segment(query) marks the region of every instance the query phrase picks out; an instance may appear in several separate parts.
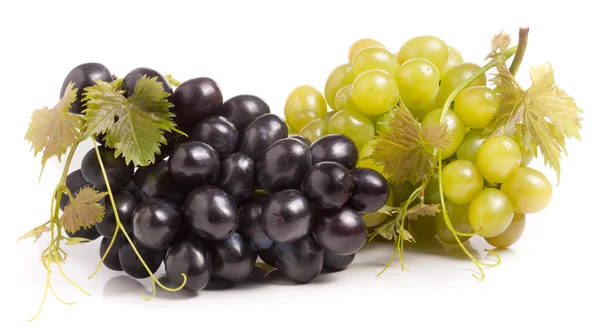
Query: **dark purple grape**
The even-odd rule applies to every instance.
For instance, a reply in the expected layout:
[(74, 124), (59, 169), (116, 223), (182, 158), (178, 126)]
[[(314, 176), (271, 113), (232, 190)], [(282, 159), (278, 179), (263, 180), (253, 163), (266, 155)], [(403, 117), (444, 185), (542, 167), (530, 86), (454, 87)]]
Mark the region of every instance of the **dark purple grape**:
[(340, 255), (347, 255), (355, 253), (361, 249), (366, 242), (367, 234), (367, 229), (361, 215), (347, 206), (345, 206), (340, 209), (328, 210), (322, 210), (315, 213), (315, 223), (312, 229), (313, 234), (317, 242), (325, 251)]
[(204, 119), (215, 115), (219, 115), (220, 110), (223, 103), (223, 97), (219, 85), (212, 79), (205, 77), (201, 77), (188, 80), (182, 83), (175, 91), (172, 98), (174, 107), (171, 109), (175, 115), (174, 120), (180, 129), (191, 135), (195, 127)]
[(76, 99), (71, 105), (69, 111), (72, 113), (80, 114), (85, 107), (82, 103), (84, 90), (87, 87), (95, 85), (96, 80), (107, 82), (113, 81), (113, 77), (108, 68), (101, 64), (97, 63), (84, 63), (72, 69), (65, 78), (61, 88), (59, 97), (62, 98), (68, 85), (72, 82), (74, 84), (73, 89), (77, 88)]
[(358, 159), (358, 150), (356, 144), (351, 139), (344, 135), (340, 134), (329, 134), (318, 139), (310, 146), (310, 150), (312, 157), (312, 164), (329, 161), (337, 162), (350, 170), (356, 166)]
[(223, 240), (212, 242), (209, 245), (213, 262), (213, 270), (212, 274), (214, 277), (237, 283), (241, 282), (250, 276), (257, 258), (256, 252), (252, 249), (247, 241), (239, 233), (234, 234)]
[(218, 177), (220, 168), (219, 157), (215, 150), (205, 143), (198, 141), (186, 141), (178, 146), (171, 155), (168, 160), (169, 169), (174, 178), (178, 181), (191, 187), (195, 187), (212, 184)]
[[(134, 175), (134, 180), (130, 181), (130, 183), (121, 191), (129, 192), (136, 200), (139, 204), (143, 199), (143, 198), (136, 186), (135, 181), (135, 172)], [(136, 174), (139, 170), (139, 167), (136, 171)]]
[(273, 244), (273, 242), (265, 233), (262, 221), (262, 211), (269, 198), (268, 196), (253, 196), (247, 200), (239, 207), (238, 214), (239, 226), (237, 231), (247, 239), (253, 249), (258, 250), (269, 249)]
[(291, 189), (300, 189), (301, 184), (304, 177), (311, 166), (311, 156), (308, 148), (304, 143), (299, 140), (291, 138), (285, 138), (277, 141), (267, 148), (259, 158), (257, 165), (258, 180), (263, 189), (269, 193), (274, 193), (282, 190)]
[[(111, 190), (114, 193), (118, 192), (127, 186), (128, 183), (132, 180), (134, 173), (134, 165), (132, 164), (127, 165), (123, 157), (115, 158), (115, 150), (113, 149), (102, 147), (98, 147), (98, 148)], [(86, 181), (94, 186), (99, 190), (104, 191), (108, 190), (101, 170), (95, 149), (91, 149), (86, 154), (82, 160), (81, 167), (81, 172)]]
[(313, 221), (313, 212), (312, 207), (309, 201), (300, 191), (294, 190), (285, 190), (273, 194), (266, 203), (263, 208), (262, 215), (262, 220), (265, 233), (269, 238), (275, 242), (283, 242), (288, 243), (299, 239), (310, 232)]
[(230, 195), (235, 200), (236, 204), (240, 204), (251, 195), (254, 188), (255, 165), (253, 160), (245, 154), (239, 153), (233, 153), (221, 160), (219, 176), (215, 182), (214, 185), (222, 189)]
[(206, 186), (192, 190), (186, 199), (182, 207), (188, 224), (200, 237), (211, 240), (222, 240), (227, 238), (233, 234), (238, 227), (239, 223), (237, 215), (237, 206), (234, 200), (229, 194), (218, 188), (210, 186)]
[(268, 113), (257, 118), (248, 125), (245, 130), (242, 138), (242, 142), (240, 147), (239, 152), (246, 154), (254, 160), (257, 161), (264, 151), (266, 149), (276, 141), (287, 137), (288, 133), (287, 125), (285, 123), (280, 117), (274, 114)]
[(249, 95), (238, 95), (228, 100), (223, 104), (222, 115), (234, 124), (239, 132), (241, 134), (248, 125), (256, 118), (264, 114), (270, 113), (270, 108), (263, 100), (255, 96)]
[(195, 291), (204, 289), (210, 281), (213, 263), (209, 248), (197, 237), (193, 237), (179, 242), (170, 247), (167, 251), (164, 262), (167, 276), (174, 285), (179, 286), (184, 282), (182, 274), (185, 274), (187, 279), (184, 289)]
[(309, 147), (310, 147), (311, 143), (307, 138), (301, 135), (289, 135), (289, 138), (293, 138), (301, 141)]
[[(80, 189), (84, 187), (92, 187), (92, 185), (86, 181), (81, 173), (80, 169), (74, 171), (67, 175), (66, 181), (66, 185), (74, 198), (77, 195)], [(60, 209), (64, 211), (65, 206), (70, 203), (70, 199), (67, 194), (63, 193), (61, 197), (60, 204)]]
[(320, 273), (323, 267), (324, 253), (323, 249), (317, 244), (312, 235), (309, 234), (294, 242), (290, 243), (275, 243), (271, 250), (271, 252), (275, 266), (280, 270), (283, 275), (294, 282), (304, 284), (313, 281)]
[[(119, 250), (119, 260), (124, 271), (130, 276), (137, 279), (142, 279), (150, 277), (150, 275), (133, 250), (132, 246), (126, 239), (122, 244)], [(161, 267), (165, 254), (164, 250), (160, 251), (147, 248), (134, 239), (133, 244), (148, 267), (153, 274)]]
[(238, 131), (234, 125), (230, 121), (223, 117), (219, 116), (212, 116), (205, 119), (197, 125), (193, 133), (192, 138), (194, 140), (200, 141), (205, 143), (212, 147), (218, 154), (222, 158), (230, 154), (237, 144), (239, 136)]
[[(123, 271), (119, 258), (119, 250), (123, 242), (124, 238), (117, 238), (114, 242), (111, 248), (103, 262), (103, 265), (109, 269), (115, 271)], [(104, 237), (106, 238), (102, 238), (99, 249), (99, 255), (101, 259), (103, 257), (111, 242), (112, 238), (108, 238)]]
[(323, 267), (329, 270), (335, 271), (339, 271), (344, 270), (352, 263), (355, 257), (355, 254), (343, 255), (339, 255), (328, 252), (324, 252), (324, 258)]
[(166, 199), (175, 203), (179, 203), (183, 201), (190, 190), (190, 188), (176, 180), (172, 175), (169, 169), (167, 161), (162, 160), (154, 164), (138, 168), (135, 173), (134, 178), (136, 187), (140, 194), (144, 199), (151, 198), (161, 198)]
[[(134, 211), (137, 207), (138, 203), (134, 196), (128, 192), (122, 191), (113, 195), (119, 219), (125, 230), (131, 234), (133, 215)], [(101, 235), (107, 238), (112, 238), (117, 227), (116, 219), (111, 201), (109, 197), (105, 197), (99, 203), (104, 206), (105, 210), (104, 216), (101, 222), (96, 223), (95, 227)], [(116, 238), (121, 238), (125, 236), (120, 229)]]
[(162, 88), (164, 92), (171, 94), (173, 93), (172, 88), (165, 76), (157, 71), (152, 69), (143, 67), (139, 67), (131, 71), (124, 77), (123, 82), (123, 87), (125, 90), (125, 96), (129, 97), (133, 94), (136, 85), (139, 80), (144, 76), (148, 78), (156, 78), (156, 82), (162, 83)]
[(176, 132), (172, 131), (165, 131), (163, 134), (167, 142), (166, 144), (160, 144), (159, 149), (160, 154), (155, 154), (155, 163), (156, 163), (168, 157), (180, 143), (181, 143), (190, 139)]
[(354, 188), (351, 196), (348, 202), (356, 211), (364, 213), (377, 211), (384, 206), (388, 198), (390, 190), (389, 186), (385, 178), (381, 174), (374, 170), (367, 168), (357, 168), (352, 170), (352, 176), (354, 183)]
[(159, 250), (164, 250), (171, 246), (179, 235), (183, 220), (178, 209), (165, 200), (154, 198), (148, 198), (137, 206), (133, 214), (133, 234), (137, 240), (147, 248)]
[(351, 197), (353, 188), (353, 180), (349, 170), (340, 164), (335, 162), (321, 162), (312, 166), (307, 173), (302, 183), (302, 190), (316, 208), (339, 208), (345, 204), (347, 200)]

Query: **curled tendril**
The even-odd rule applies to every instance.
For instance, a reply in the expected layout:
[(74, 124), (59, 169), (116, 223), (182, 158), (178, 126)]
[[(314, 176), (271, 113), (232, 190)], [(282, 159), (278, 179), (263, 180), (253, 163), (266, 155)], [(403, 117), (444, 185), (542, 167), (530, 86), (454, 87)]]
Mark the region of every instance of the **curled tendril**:
[(129, 235), (123, 226), (120, 220), (112, 192), (99, 150), (96, 142), (94, 138), (91, 138), (93, 143), (101, 171), (105, 182), (117, 225), (110, 244), (93, 274), (89, 277), (93, 277), (97, 272), (114, 243), (119, 229), (122, 230), (125, 237), (131, 246), (134, 252), (147, 272), (148, 272), (152, 282), (153, 291), (150, 297), (146, 297), (145, 293), (141, 293), (143, 298), (148, 301), (152, 299), (156, 294), (156, 285), (167, 291), (176, 292), (182, 289), (187, 282), (187, 276), (182, 272), (183, 280), (181, 285), (175, 288), (171, 288), (164, 285), (158, 280), (152, 271), (148, 266), (135, 246)]

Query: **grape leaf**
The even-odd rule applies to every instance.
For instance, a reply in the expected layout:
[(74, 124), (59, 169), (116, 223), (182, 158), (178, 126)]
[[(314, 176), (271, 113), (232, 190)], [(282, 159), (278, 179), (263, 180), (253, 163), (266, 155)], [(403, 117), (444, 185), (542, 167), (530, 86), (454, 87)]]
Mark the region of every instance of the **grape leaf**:
[(57, 157), (59, 161), (69, 148), (75, 143), (79, 136), (79, 131), (82, 127), (82, 120), (80, 116), (70, 113), (69, 109), (72, 103), (76, 100), (77, 88), (73, 88), (74, 84), (70, 83), (67, 87), (63, 96), (57, 104), (51, 109), (45, 107), (34, 111), (27, 131), (25, 137), (31, 144), (35, 156), (42, 151), (42, 166), (45, 166), (47, 160), (53, 157)]
[(34, 242), (35, 242), (40, 238), (42, 234), (46, 232), (50, 232), (50, 229), (45, 224), (34, 228), (26, 233), (17, 240), (18, 242), (19, 240), (28, 238), (35, 237)]
[[(397, 231), (396, 231), (399, 236), (402, 232), (402, 235), (404, 240), (412, 243), (415, 243), (416, 241), (410, 232), (404, 228), (400, 228), (400, 225), (397, 225)], [(403, 232), (400, 230), (401, 229), (403, 230)]]
[(556, 172), (558, 180), (560, 180), (560, 162), (563, 152), (566, 153), (566, 138), (575, 138), (580, 141), (581, 118), (579, 114), (583, 111), (576, 105), (575, 100), (555, 85), (554, 74), (552, 67), (548, 62), (531, 68), (530, 73), (532, 84), (527, 90), (523, 90), (515, 80), (505, 65), (498, 65), (498, 72), (492, 81), (496, 86), (496, 91), (499, 95), (500, 101), (500, 106), (494, 120), (486, 127), (485, 131), (489, 136), (504, 135), (522, 141), (522, 146), (527, 150), (533, 152), (536, 157), (539, 149), (544, 158), (544, 162)]
[(407, 218), (410, 219), (415, 219), (419, 216), (432, 216), (439, 212), (440, 210), (440, 205), (438, 204), (424, 204), (420, 203), (416, 205), (407, 210)]
[(162, 82), (157, 82), (157, 77), (151, 78), (143, 76), (136, 84), (133, 94), (127, 98), (123, 97), (124, 91), (119, 89), (118, 84), (98, 81), (96, 85), (86, 88), (84, 94), (87, 107), (84, 111), (87, 131), (87, 136), (106, 134), (104, 139), (107, 146), (115, 149), (115, 156), (123, 155), (127, 165), (132, 161), (135, 165), (144, 166), (154, 162), (156, 154), (160, 153), (160, 145), (168, 143), (163, 132), (175, 130), (175, 125), (171, 118), (175, 115), (168, 110), (173, 106), (166, 98), (170, 95), (162, 90)]
[(60, 219), (63, 227), (67, 232), (74, 233), (82, 228), (89, 228), (101, 221), (104, 215), (104, 206), (99, 203), (107, 194), (106, 192), (100, 192), (90, 187), (83, 187), (69, 204), (65, 207), (64, 212)]
[(85, 243), (92, 241), (86, 238), (78, 237), (69, 237), (71, 238), (66, 238), (66, 245), (77, 245)]
[(393, 110), (388, 125), (388, 129), (377, 137), (372, 155), (366, 157), (383, 167), (384, 174), (390, 177), (390, 183), (399, 184), (408, 181), (414, 184), (427, 179), (432, 175), (437, 166), (437, 162), (431, 151), (431, 147), (440, 149), (449, 146), (450, 136), (447, 132), (447, 123), (422, 127), (405, 106), (401, 106)]
[(181, 82), (173, 77), (171, 74), (166, 74), (166, 78), (169, 83), (172, 86), (177, 87), (182, 84), (181, 83)]
[(393, 214), (398, 212), (398, 208), (393, 206), (384, 205), (384, 206), (380, 208), (377, 212), (380, 213), (385, 214), (389, 216), (393, 215)]
[(396, 228), (395, 229), (396, 224), (392, 222), (385, 225), (377, 229), (377, 233), (387, 240), (391, 240), (396, 237), (394, 237), (394, 235)]
[(492, 40), (491, 41), (491, 52), (487, 55), (486, 59), (495, 57), (499, 54), (503, 54), (508, 48), (510, 45), (511, 41), (511, 37), (503, 31), (502, 31), (498, 34), (493, 36)]

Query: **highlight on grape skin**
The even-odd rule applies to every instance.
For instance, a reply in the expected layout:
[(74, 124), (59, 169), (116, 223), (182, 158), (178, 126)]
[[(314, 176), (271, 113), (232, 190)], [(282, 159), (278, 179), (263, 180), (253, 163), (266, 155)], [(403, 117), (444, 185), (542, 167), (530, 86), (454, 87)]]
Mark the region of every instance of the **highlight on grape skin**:
[[(59, 158), (65, 169), (52, 196), (52, 213), (47, 223), (36, 227), (22, 237), (36, 237), (51, 231), (53, 239), (41, 257), (48, 274), (46, 287), (56, 295), (50, 283), (51, 266), (57, 265), (64, 278), (84, 291), (61, 270), (68, 249), (64, 244), (98, 243), (99, 264), (92, 276), (102, 269), (125, 273), (136, 279), (150, 279), (153, 287), (151, 299), (159, 288), (172, 292), (201, 291), (218, 279), (234, 286), (249, 280), (255, 267), (282, 272), (282, 277), (296, 284), (311, 283), (323, 273), (345, 271), (366, 245), (377, 240), (391, 245), (391, 258), (384, 272), (397, 256), (404, 271), (404, 244), (428, 239), (461, 248), (475, 265), (477, 280), (486, 277), (483, 269), (500, 263), (492, 262), (475, 257), (464, 245), (478, 238), (494, 248), (513, 247), (526, 232), (524, 223), (548, 207), (553, 197), (553, 184), (535, 165), (546, 164), (558, 174), (566, 138), (579, 138), (581, 110), (554, 85), (551, 65), (532, 66), (532, 84), (537, 84), (538, 93), (526, 93), (514, 77), (522, 59), (528, 29), (522, 29), (517, 45), (509, 45), (504, 31), (492, 37), (492, 49), (485, 62), (464, 56), (446, 40), (423, 34), (389, 48), (375, 39), (363, 38), (349, 46), (348, 53), (330, 72), (322, 87), (303, 83), (289, 92), (284, 104), (269, 104), (259, 95), (231, 95), (217, 81), (202, 75), (181, 82), (152, 68), (138, 67), (118, 78), (101, 63), (84, 63), (73, 68), (64, 79), (57, 105), (36, 110), (25, 137), (36, 154), (42, 153), (42, 166), (51, 158)], [(73, 163), (73, 153), (89, 139), (93, 144), (80, 163)], [(164, 264), (168, 285), (155, 275)], [(62, 130), (44, 123), (49, 120), (61, 123)], [(559, 132), (532, 136), (539, 129)], [(270, 109), (283, 107), (282, 116)], [(545, 109), (522, 104), (540, 103)], [(537, 120), (543, 110), (546, 120)], [(494, 67), (498, 75), (488, 73)], [(127, 115), (134, 120), (120, 120)]]

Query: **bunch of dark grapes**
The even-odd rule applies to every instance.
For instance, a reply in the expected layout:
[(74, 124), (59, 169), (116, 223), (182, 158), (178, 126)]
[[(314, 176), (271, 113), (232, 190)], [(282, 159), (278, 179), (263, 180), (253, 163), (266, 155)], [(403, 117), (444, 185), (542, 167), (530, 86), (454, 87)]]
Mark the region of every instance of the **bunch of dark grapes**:
[[(269, 106), (260, 98), (250, 95), (239, 95), (224, 102), (220, 88), (214, 80), (205, 77), (190, 79), (173, 90), (166, 78), (158, 72), (147, 68), (137, 68), (124, 77), (125, 96), (131, 95), (136, 82), (143, 76), (156, 77), (170, 97), (177, 126), (189, 136), (172, 133), (166, 133), (167, 144), (163, 146), (154, 164), (142, 167), (127, 165), (122, 157), (115, 157), (113, 149), (100, 145), (99, 151), (109, 182), (120, 221), (150, 270), (154, 273), (164, 264), (167, 277), (177, 286), (183, 283), (182, 273), (187, 276), (186, 290), (202, 290), (214, 279), (238, 284), (248, 278), (258, 260), (278, 269), (285, 277), (297, 283), (307, 283), (315, 279), (323, 270), (338, 271), (348, 267), (367, 240), (367, 228), (363, 219), (363, 214), (377, 211), (386, 203), (391, 190), (382, 174), (368, 168), (356, 168), (359, 155), (356, 143), (343, 134), (329, 134), (311, 142), (300, 135), (288, 135), (288, 126), (282, 118), (270, 112)], [(150, 276), (120, 230), (116, 240), (103, 263), (109, 269), (123, 271), (133, 278), (142, 279)], [(69, 174), (66, 185), (73, 194), (90, 185), (102, 191), (107, 189), (95, 150), (91, 149), (84, 157), (80, 169)], [(92, 240), (102, 237), (99, 254), (103, 256), (118, 226), (111, 202), (108, 196), (104, 201), (105, 217), (93, 228), (80, 230), (74, 235)], [(91, 84), (94, 79), (112, 80), (106, 68), (98, 64), (84, 64), (75, 69), (66, 79), (74, 81), (80, 89)], [(69, 198), (64, 197), (63, 209)], [(102, 143), (102, 135), (96, 140)]]

